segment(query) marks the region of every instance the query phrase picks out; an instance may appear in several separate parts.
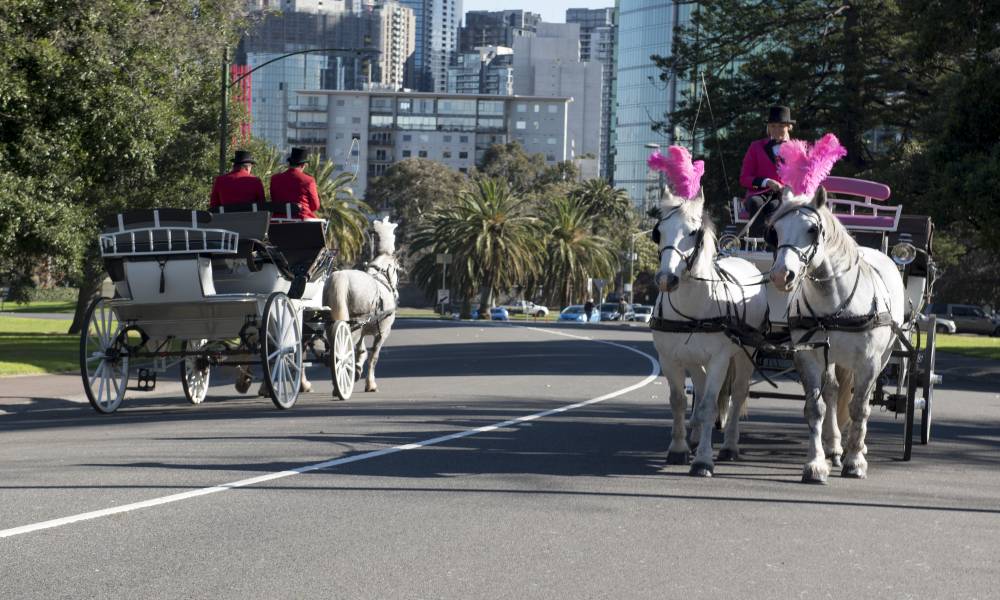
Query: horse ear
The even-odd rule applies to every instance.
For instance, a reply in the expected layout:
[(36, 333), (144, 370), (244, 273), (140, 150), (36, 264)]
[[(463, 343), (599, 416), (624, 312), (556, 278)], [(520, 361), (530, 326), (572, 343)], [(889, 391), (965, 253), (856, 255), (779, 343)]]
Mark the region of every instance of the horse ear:
[(690, 200), (697, 206), (703, 207), (705, 199), (704, 192), (704, 187), (700, 187), (695, 197)]
[(813, 203), (816, 208), (821, 208), (827, 204), (827, 192), (823, 186), (819, 186), (813, 198)]

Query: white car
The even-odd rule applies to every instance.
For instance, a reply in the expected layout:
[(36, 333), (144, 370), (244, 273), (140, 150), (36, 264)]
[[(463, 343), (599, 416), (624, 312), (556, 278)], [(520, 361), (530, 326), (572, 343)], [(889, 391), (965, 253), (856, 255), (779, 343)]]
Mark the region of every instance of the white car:
[(634, 317), (630, 320), (635, 321), (640, 321), (648, 324), (652, 316), (653, 307), (637, 304), (633, 305), (634, 313)]
[(540, 318), (547, 316), (549, 312), (548, 308), (541, 305), (537, 305), (532, 302), (524, 301), (519, 301), (504, 306), (511, 315), (520, 314), (525, 314), (533, 317)]
[[(957, 330), (957, 324), (952, 320), (939, 315), (938, 314), (936, 321), (936, 332), (943, 333), (954, 334)], [(929, 319), (926, 314), (921, 313), (916, 314), (916, 320), (923, 328)]]

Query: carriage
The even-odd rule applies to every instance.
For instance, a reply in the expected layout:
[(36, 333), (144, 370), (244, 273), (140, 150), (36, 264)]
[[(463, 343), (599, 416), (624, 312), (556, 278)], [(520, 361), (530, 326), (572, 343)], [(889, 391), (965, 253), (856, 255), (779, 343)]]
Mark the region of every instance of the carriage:
[[(941, 378), (935, 371), (935, 338), (937, 331), (935, 316), (921, 314), (932, 294), (936, 271), (932, 255), (933, 226), (929, 217), (903, 214), (901, 205), (887, 205), (891, 190), (884, 184), (857, 179), (829, 176), (823, 182), (829, 208), (860, 244), (889, 254), (900, 269), (906, 292), (904, 324), (897, 332), (891, 360), (879, 377), (871, 399), (872, 404), (903, 418), (903, 460), (910, 460), (916, 412), (920, 410), (920, 442), (927, 445), (931, 438), (932, 406), (934, 388)], [(768, 284), (766, 291), (770, 317), (770, 331), (762, 338), (749, 343), (754, 347), (754, 365), (762, 377), (750, 390), (750, 397), (769, 397), (802, 399), (801, 395), (779, 393), (762, 388), (761, 384), (772, 378), (795, 373), (792, 357), (797, 348), (791, 343), (787, 317), (788, 295)], [(751, 225), (752, 215), (747, 214), (739, 198), (732, 200), (732, 222), (719, 238), (719, 253), (749, 259), (763, 274), (771, 271), (774, 255), (761, 226)]]
[(326, 247), (325, 220), (298, 220), (294, 204), (266, 205), (212, 212), (167, 208), (124, 212), (108, 219), (99, 237), (100, 253), (114, 286), (114, 297), (99, 297), (89, 306), (80, 342), (80, 363), (84, 389), (93, 409), (104, 414), (119, 409), (133, 373), (136, 391), (154, 390), (158, 376), (178, 367), (184, 395), (193, 404), (201, 404), (207, 395), (212, 367), (261, 365), (265, 391), (277, 408), (290, 409), (297, 400), (309, 360), (330, 361), (335, 394), (345, 400), (354, 385), (355, 362), (350, 323), (332, 320), (329, 307), (323, 306), (323, 286), (334, 269), (335, 254)]

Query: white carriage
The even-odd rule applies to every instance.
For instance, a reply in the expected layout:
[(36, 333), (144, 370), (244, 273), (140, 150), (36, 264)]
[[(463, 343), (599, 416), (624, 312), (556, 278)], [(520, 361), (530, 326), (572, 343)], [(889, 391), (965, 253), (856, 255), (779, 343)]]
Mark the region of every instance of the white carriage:
[[(928, 216), (903, 215), (901, 205), (883, 205), (890, 197), (890, 188), (883, 184), (864, 180), (830, 176), (822, 183), (828, 195), (828, 206), (860, 244), (888, 253), (900, 268), (906, 291), (905, 319), (889, 364), (880, 376), (870, 402), (904, 418), (902, 459), (909, 460), (911, 455), (915, 412), (920, 410), (920, 442), (925, 445), (930, 441), (933, 391), (941, 376), (934, 372), (936, 324), (934, 316), (922, 317), (921, 312), (930, 299), (936, 274), (932, 253), (933, 224)], [(769, 285), (765, 289), (768, 297), (771, 330), (765, 342), (756, 344), (755, 365), (760, 372), (777, 376), (796, 373), (790, 357), (794, 349), (791, 344), (787, 320), (788, 295)], [(775, 257), (758, 225), (746, 232), (751, 215), (747, 214), (738, 198), (734, 198), (732, 206), (733, 222), (719, 239), (720, 253), (741, 257), (751, 261), (764, 273), (770, 272)], [(763, 390), (758, 386), (750, 392), (751, 397), (802, 397)]]
[(354, 352), (348, 324), (331, 322), (329, 309), (323, 305), (323, 285), (334, 267), (334, 255), (325, 246), (325, 220), (296, 220), (292, 205), (250, 207), (245, 211), (216, 213), (178, 209), (137, 210), (111, 217), (99, 237), (101, 255), (115, 288), (114, 298), (99, 297), (89, 307), (80, 343), (80, 363), (84, 389), (91, 404), (99, 413), (113, 413), (122, 403), (130, 377), (135, 374), (137, 391), (153, 390), (158, 375), (179, 364), (183, 393), (192, 404), (200, 404), (207, 394), (212, 367), (261, 365), (265, 385), (274, 404), (283, 410), (293, 406), (298, 396), (308, 353), (322, 360), (335, 353), (349, 363), (352, 387)]

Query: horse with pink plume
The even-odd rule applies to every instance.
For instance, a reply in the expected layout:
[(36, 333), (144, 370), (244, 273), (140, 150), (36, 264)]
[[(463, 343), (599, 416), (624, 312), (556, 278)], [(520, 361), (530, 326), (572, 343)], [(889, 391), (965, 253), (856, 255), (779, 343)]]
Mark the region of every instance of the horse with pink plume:
[(859, 246), (827, 206), (826, 192), (820, 185), (846, 151), (833, 134), (827, 134), (813, 145), (795, 140), (782, 144), (778, 172), (785, 184), (780, 207), (769, 218), (766, 236), (777, 249), (770, 279), (777, 289), (789, 293), (788, 324), (795, 344), (827, 340), (829, 347), (797, 351), (794, 358), (806, 396), (805, 413), (810, 433), (810, 445), (801, 480), (810, 483), (825, 483), (829, 475), (828, 455), (834, 466), (841, 464), (841, 431), (837, 421), (848, 421), (846, 451), (842, 464), (842, 477), (866, 478), (865, 439), (872, 389), (891, 355), (897, 329), (903, 320), (905, 292), (901, 275), (892, 260), (882, 252)]
[[(752, 365), (746, 353), (729, 337), (732, 332), (760, 329), (764, 324), (767, 304), (761, 274), (749, 261), (733, 257), (717, 258), (715, 227), (704, 211), (704, 197), (700, 182), (704, 169), (703, 161), (693, 161), (686, 148), (672, 145), (664, 156), (656, 152), (647, 160), (650, 168), (664, 172), (668, 181), (660, 208), (662, 217), (651, 232), (659, 248), (660, 266), (655, 280), (660, 290), (650, 324), (662, 371), (666, 377), (673, 419), (672, 438), (667, 457), (667, 464), (687, 464), (693, 444), (698, 447), (689, 473), (694, 476), (709, 477), (715, 472), (712, 450), (712, 425), (726, 410), (724, 443), (718, 457), (719, 461), (738, 459), (739, 419), (748, 395)], [(694, 382), (696, 402), (692, 415), (692, 444), (687, 439), (685, 417), (687, 400), (684, 385), (686, 371)]]

